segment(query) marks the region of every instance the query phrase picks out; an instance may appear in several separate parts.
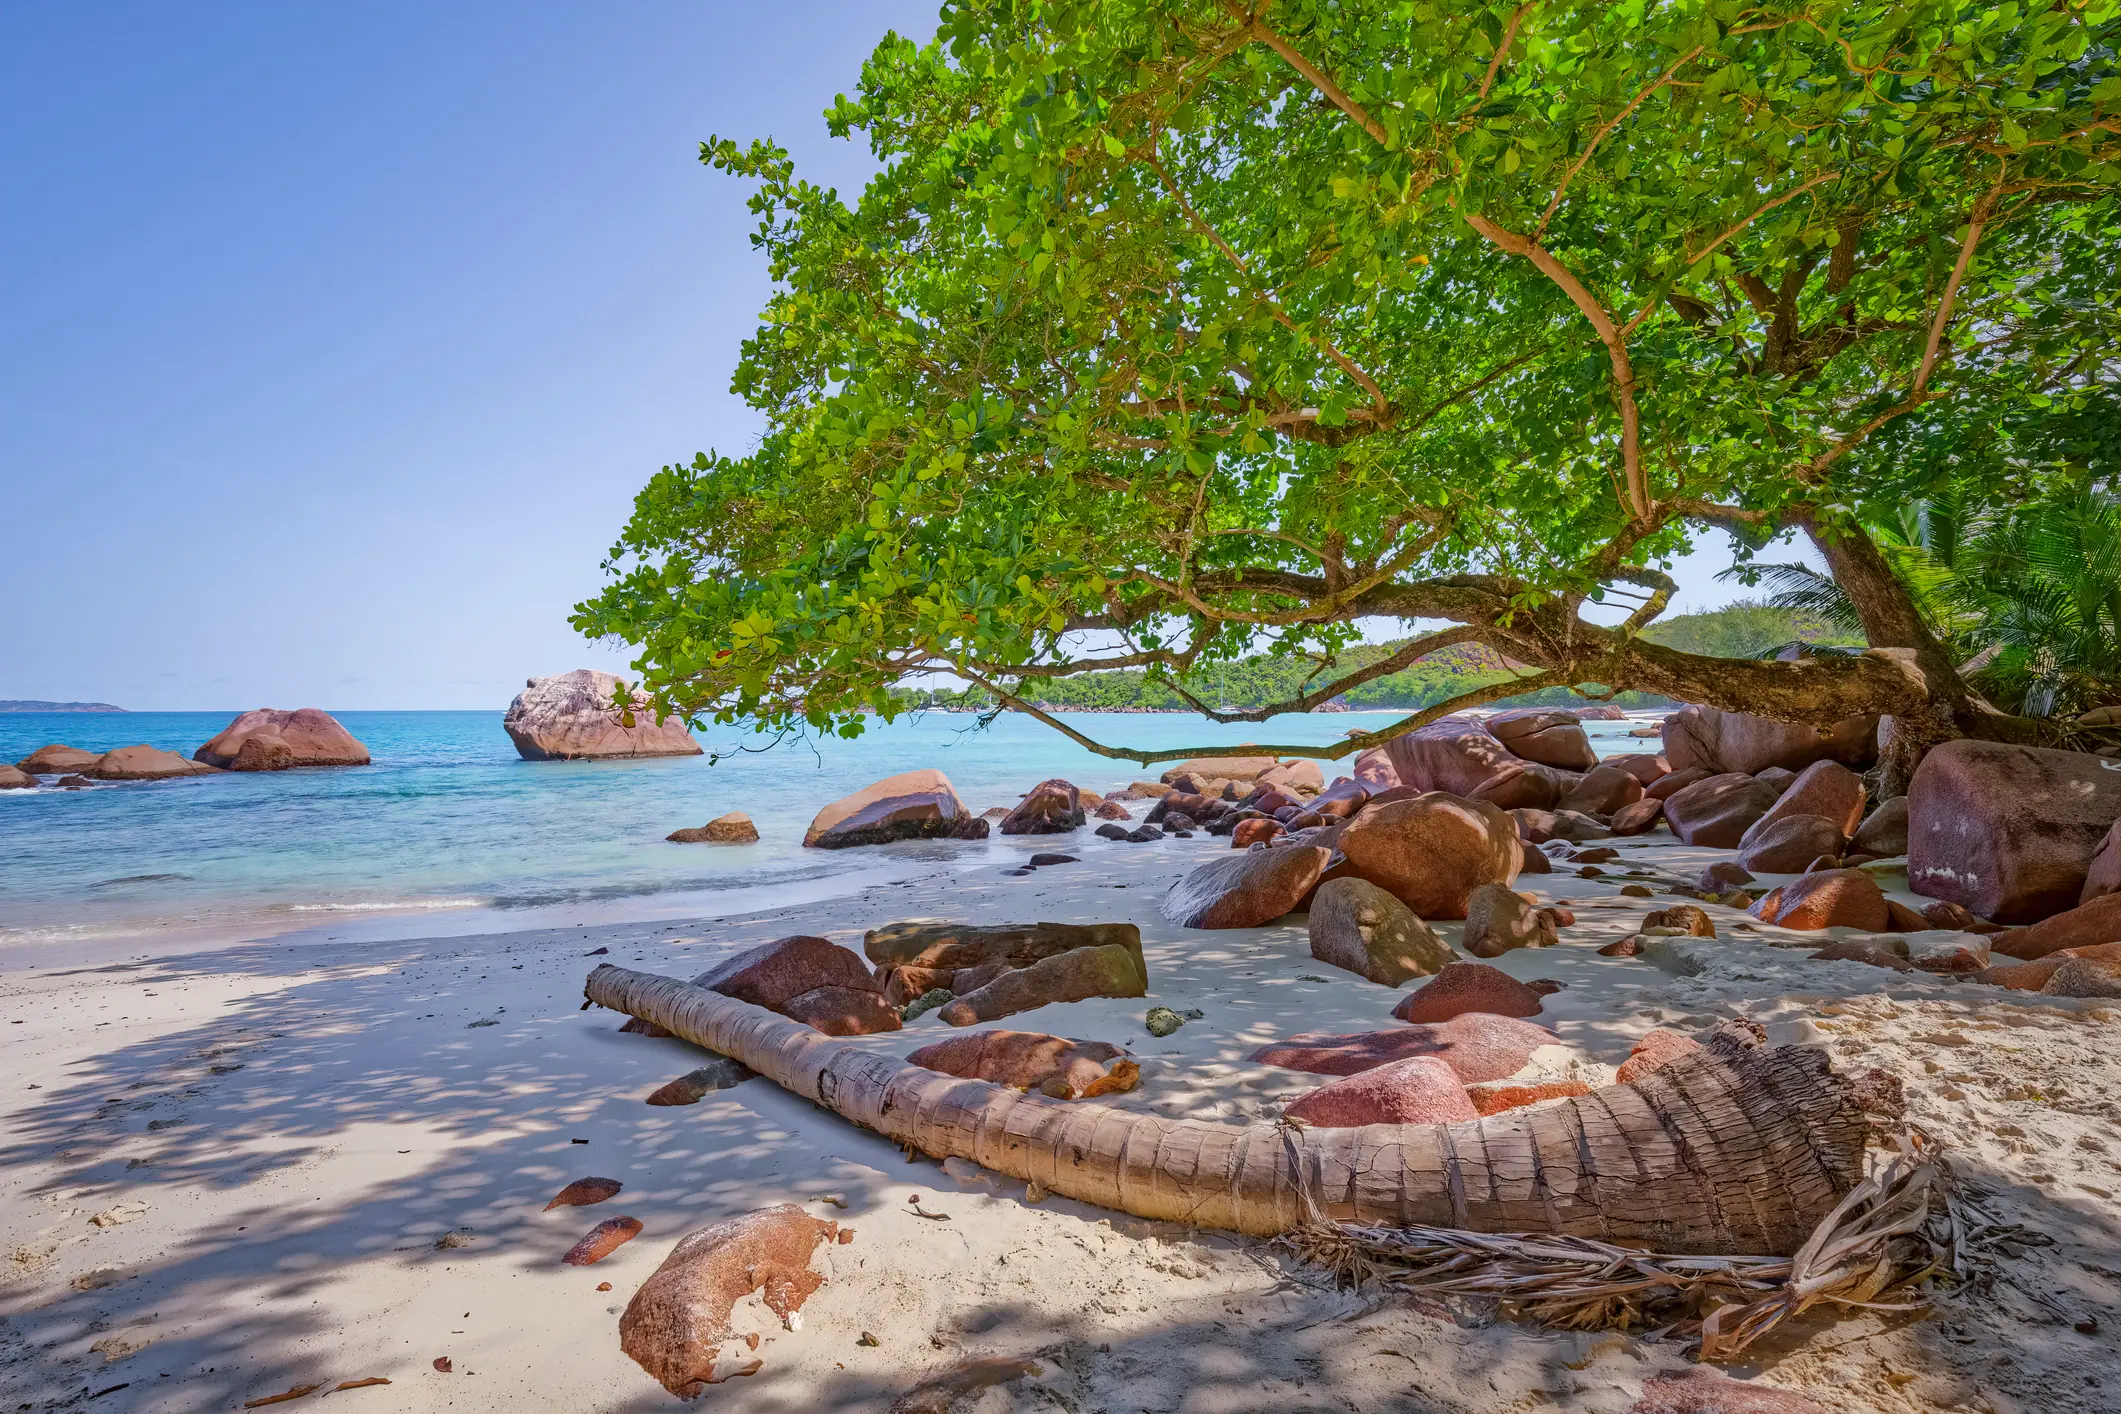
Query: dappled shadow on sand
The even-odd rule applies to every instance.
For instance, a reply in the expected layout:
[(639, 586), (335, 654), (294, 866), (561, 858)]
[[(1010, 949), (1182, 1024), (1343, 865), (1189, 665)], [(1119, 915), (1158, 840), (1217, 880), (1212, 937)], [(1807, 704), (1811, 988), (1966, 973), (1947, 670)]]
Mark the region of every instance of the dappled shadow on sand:
[[(685, 1109), (649, 1109), (641, 1097), (699, 1061), (685, 1043), (618, 1035), (612, 1013), (577, 1011), (582, 977), (598, 960), (689, 976), (725, 950), (818, 924), (800, 917), (543, 932), (316, 950), (268, 942), (129, 969), (143, 986), (172, 989), (249, 979), (212, 1020), (149, 1036), (116, 1028), (0, 1140), (0, 1170), (18, 1179), (10, 1200), (47, 1204), (65, 1245), (2, 1294), (0, 1406), (60, 1407), (121, 1382), (127, 1389), (80, 1407), (215, 1411), (298, 1385), (385, 1375), (392, 1388), (348, 1393), (375, 1406), (662, 1410), (676, 1405), (616, 1350), (616, 1311), (685, 1230), (774, 1202), (795, 1201), (857, 1227), (857, 1242), (821, 1255), (832, 1275), (796, 1334), (765, 1327), (764, 1369), (707, 1397), (741, 1410), (883, 1409), (929, 1373), (972, 1354), (1039, 1354), (1041, 1374), (966, 1400), (961, 1410), (1571, 1409), (1624, 1411), (1649, 1372), (1680, 1362), (1672, 1346), (1522, 1329), (1470, 1308), (1336, 1291), (1236, 1240), (1135, 1223), (1068, 1202), (1021, 1206), (1021, 1186), (962, 1183), (759, 1079)], [(907, 917), (1143, 923), (1151, 995), (1050, 1008), (1004, 1022), (1130, 1045), (1144, 1060), (1144, 1086), (1118, 1104), (1241, 1122), (1269, 1118), (1317, 1080), (1247, 1062), (1251, 1048), (1295, 1033), (1386, 1028), (1399, 995), (1311, 960), (1301, 921), (1208, 935), (1162, 925), (1153, 901), (1200, 853), (1146, 850), (1085, 859), (1096, 882), (966, 876), (865, 894), (828, 935), (858, 948), (860, 928)], [(2112, 1206), (2023, 1191), (2052, 1243), (1991, 1233), (1994, 1270), (1930, 1321), (1794, 1327), (1748, 1357), (1777, 1382), (1817, 1390), (1829, 1407), (2091, 1411), (2121, 1404), (2089, 1361), (2121, 1319), (2121, 1235)], [(1621, 1059), (1672, 978), (1591, 951), (1639, 919), (1632, 901), (1562, 948), (1503, 960), (1516, 975), (1569, 982), (1546, 1021), (1596, 1060)], [(637, 1217), (645, 1235), (592, 1269), (559, 1266), (560, 1253), (602, 1216)], [(621, 1197), (596, 1209), (540, 1210), (562, 1184), (593, 1173), (625, 1182)], [(1158, 1002), (1205, 1012), (1170, 1038), (1147, 1038), (1142, 1013)], [(858, 1044), (897, 1055), (946, 1031), (932, 1021)], [(931, 1225), (907, 1210), (908, 1192), (944, 1193), (957, 1220)], [(129, 1203), (145, 1212), (93, 1230), (86, 1218)], [(1975, 1189), (2009, 1189), (2008, 1176), (1969, 1170)]]

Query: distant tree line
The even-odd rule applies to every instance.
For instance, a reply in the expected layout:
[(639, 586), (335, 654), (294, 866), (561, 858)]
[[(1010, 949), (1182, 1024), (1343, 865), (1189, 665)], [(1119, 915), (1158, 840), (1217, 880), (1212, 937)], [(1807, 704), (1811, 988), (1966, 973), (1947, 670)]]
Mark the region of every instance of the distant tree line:
[[(1212, 707), (1250, 708), (1290, 699), (1323, 671), (1343, 673), (1391, 655), (1406, 639), (1345, 649), (1326, 670), (1313, 660), (1265, 653), (1196, 669), (1175, 685), (1168, 677), (1139, 669), (1119, 669), (1018, 684), (1016, 689), (1025, 700), (1049, 711), (1192, 711), (1180, 689)], [(1653, 626), (1644, 636), (1654, 642), (1695, 653), (1734, 658), (1755, 657), (1796, 641), (1825, 645), (1860, 645), (1862, 640), (1818, 614), (1744, 600), (1714, 611), (1680, 616)], [(1510, 662), (1476, 644), (1443, 648), (1399, 671), (1363, 683), (1334, 700), (1332, 706), (1355, 710), (1419, 710), (1513, 675)], [(984, 688), (901, 688), (896, 693), (907, 706), (951, 710), (984, 710), (994, 703)], [(1565, 688), (1548, 688), (1499, 701), (1498, 706), (1577, 705), (1592, 700)], [(1667, 699), (1639, 692), (1620, 692), (1610, 700), (1624, 708), (1666, 705)]]

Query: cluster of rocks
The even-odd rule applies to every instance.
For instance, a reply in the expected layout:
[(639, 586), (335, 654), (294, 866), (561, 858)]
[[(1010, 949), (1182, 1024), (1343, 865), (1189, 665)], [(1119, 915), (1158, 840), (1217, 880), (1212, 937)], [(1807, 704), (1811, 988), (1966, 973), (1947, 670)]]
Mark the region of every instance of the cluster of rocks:
[(863, 946), (884, 996), (908, 1021), (933, 1010), (946, 1025), (965, 1026), (994, 1020), (1054, 1003), (1101, 997), (1131, 998), (1146, 995), (1148, 978), (1138, 928), (1132, 924), (1073, 925), (1047, 922), (1024, 925), (975, 926), (951, 923), (904, 922), (868, 931)]
[(328, 713), (312, 708), (292, 710), (260, 709), (241, 714), (189, 758), (144, 743), (99, 753), (54, 742), (11, 766), (0, 766), (0, 789), (33, 788), (46, 783), (65, 789), (79, 789), (93, 782), (154, 781), (212, 774), (223, 771), (266, 772), (302, 767), (358, 766), (370, 764), (369, 750)]

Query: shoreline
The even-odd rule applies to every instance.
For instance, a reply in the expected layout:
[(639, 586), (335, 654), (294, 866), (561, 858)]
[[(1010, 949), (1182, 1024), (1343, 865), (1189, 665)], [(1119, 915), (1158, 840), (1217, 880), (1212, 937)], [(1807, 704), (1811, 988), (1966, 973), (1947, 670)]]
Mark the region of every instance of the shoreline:
[[(302, 1384), (387, 1377), (390, 1389), (344, 1395), (383, 1410), (678, 1409), (616, 1346), (617, 1312), (682, 1233), (784, 1200), (855, 1227), (856, 1242), (818, 1258), (828, 1278), (791, 1333), (748, 1301), (734, 1319), (761, 1334), (762, 1372), (705, 1397), (743, 1410), (880, 1410), (920, 1379), (972, 1355), (1035, 1355), (1044, 1373), (964, 1412), (1052, 1406), (1201, 1410), (1561, 1407), (1624, 1414), (1652, 1374), (1685, 1368), (1677, 1346), (1607, 1333), (1579, 1335), (1478, 1318), (1473, 1308), (1344, 1292), (1267, 1246), (1046, 1198), (962, 1165), (947, 1172), (756, 1078), (686, 1109), (651, 1109), (641, 1097), (700, 1062), (685, 1042), (620, 1035), (614, 1013), (579, 1010), (581, 980), (599, 960), (688, 977), (730, 949), (801, 931), (859, 948), (863, 929), (902, 919), (1129, 921), (1141, 925), (1150, 995), (1049, 1006), (999, 1024), (1127, 1045), (1143, 1069), (1139, 1089), (1099, 1103), (1234, 1124), (1269, 1120), (1322, 1079), (1247, 1061), (1253, 1047), (1300, 1032), (1376, 1029), (1400, 995), (1313, 960), (1302, 920), (1205, 933), (1164, 923), (1154, 905), (1173, 879), (1229, 850), (1218, 838), (1114, 845), (1080, 833), (999, 841), (995, 855), (1063, 849), (1079, 860), (1022, 878), (952, 861), (827, 897), (693, 917), (414, 937), (284, 935), (33, 969), (0, 955), (0, 1054), (16, 1084), (0, 1092), (0, 1392), (40, 1405), (126, 1384), (98, 1409), (218, 1411)], [(1723, 942), (1689, 948), (1690, 975), (1595, 952), (1660, 903), (1620, 896), (1622, 877), (1524, 876), (1518, 886), (1578, 913), (1560, 946), (1508, 953), (1496, 967), (1565, 984), (1537, 1020), (1557, 1034), (1533, 1066), (1602, 1078), (1652, 1026), (1692, 1031), (1744, 1015), (1780, 1041), (1825, 1046), (1840, 1067), (1884, 1066), (1907, 1082), (1910, 1116), (1945, 1143), (1985, 1221), (2018, 1222), (2056, 1242), (1995, 1268), (2001, 1288), (2060, 1291), (2069, 1313), (2121, 1324), (2121, 1251), (2118, 1021), (2114, 1010), (1806, 957), (1768, 944), (1799, 937), (1711, 904)], [(1828, 1409), (2103, 1409), (2101, 1346), (2025, 1300), (1966, 1296), (1913, 1323), (1879, 1312), (1798, 1324), (1737, 1367), (1741, 1378), (1802, 1392)], [(646, 1231), (590, 1272), (557, 1257), (599, 1218), (622, 1213)], [(1655, 837), (1623, 843), (1625, 856), (1679, 874), (1726, 854)], [(598, 1212), (540, 1209), (561, 1184), (594, 1173), (627, 1185)], [(952, 1032), (933, 1017), (852, 1044), (894, 1057)], [(1160, 1040), (1142, 1029), (1152, 1004), (1205, 1014)], [(909, 1193), (951, 1221), (915, 1217)]]

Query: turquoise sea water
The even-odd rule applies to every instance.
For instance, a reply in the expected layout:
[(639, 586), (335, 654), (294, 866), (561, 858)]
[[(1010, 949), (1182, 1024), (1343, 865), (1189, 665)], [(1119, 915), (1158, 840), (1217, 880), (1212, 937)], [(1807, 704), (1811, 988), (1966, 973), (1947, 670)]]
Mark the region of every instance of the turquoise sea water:
[[(937, 713), (875, 725), (860, 739), (792, 742), (710, 763), (706, 757), (614, 762), (522, 762), (493, 712), (347, 712), (335, 714), (372, 752), (372, 766), (103, 785), (76, 791), (0, 791), (0, 943), (146, 935), (175, 927), (251, 933), (368, 916), (416, 914), (432, 925), (463, 924), (462, 914), (610, 919), (723, 911), (953, 861), (970, 868), (1011, 861), (1027, 842), (922, 842), (834, 853), (800, 848), (803, 829), (821, 806), (879, 778), (928, 765), (944, 770), (973, 810), (1012, 803), (1034, 782), (1059, 775), (1098, 791), (1161, 773), (1098, 757), (1032, 719), (1009, 715), (980, 731), (973, 716)], [(0, 761), (14, 761), (53, 741), (98, 750), (144, 742), (188, 756), (237, 714), (228, 713), (0, 714)], [(1065, 720), (1098, 741), (1151, 748), (1260, 741), (1325, 743), (1398, 714), (1332, 714), (1222, 727), (1177, 714), (1072, 714)], [(750, 846), (672, 845), (662, 837), (735, 808), (751, 814), (763, 838)], [(1627, 723), (1589, 723), (1602, 752), (1628, 751)], [(717, 728), (701, 736), (710, 750), (758, 744), (763, 739)]]

